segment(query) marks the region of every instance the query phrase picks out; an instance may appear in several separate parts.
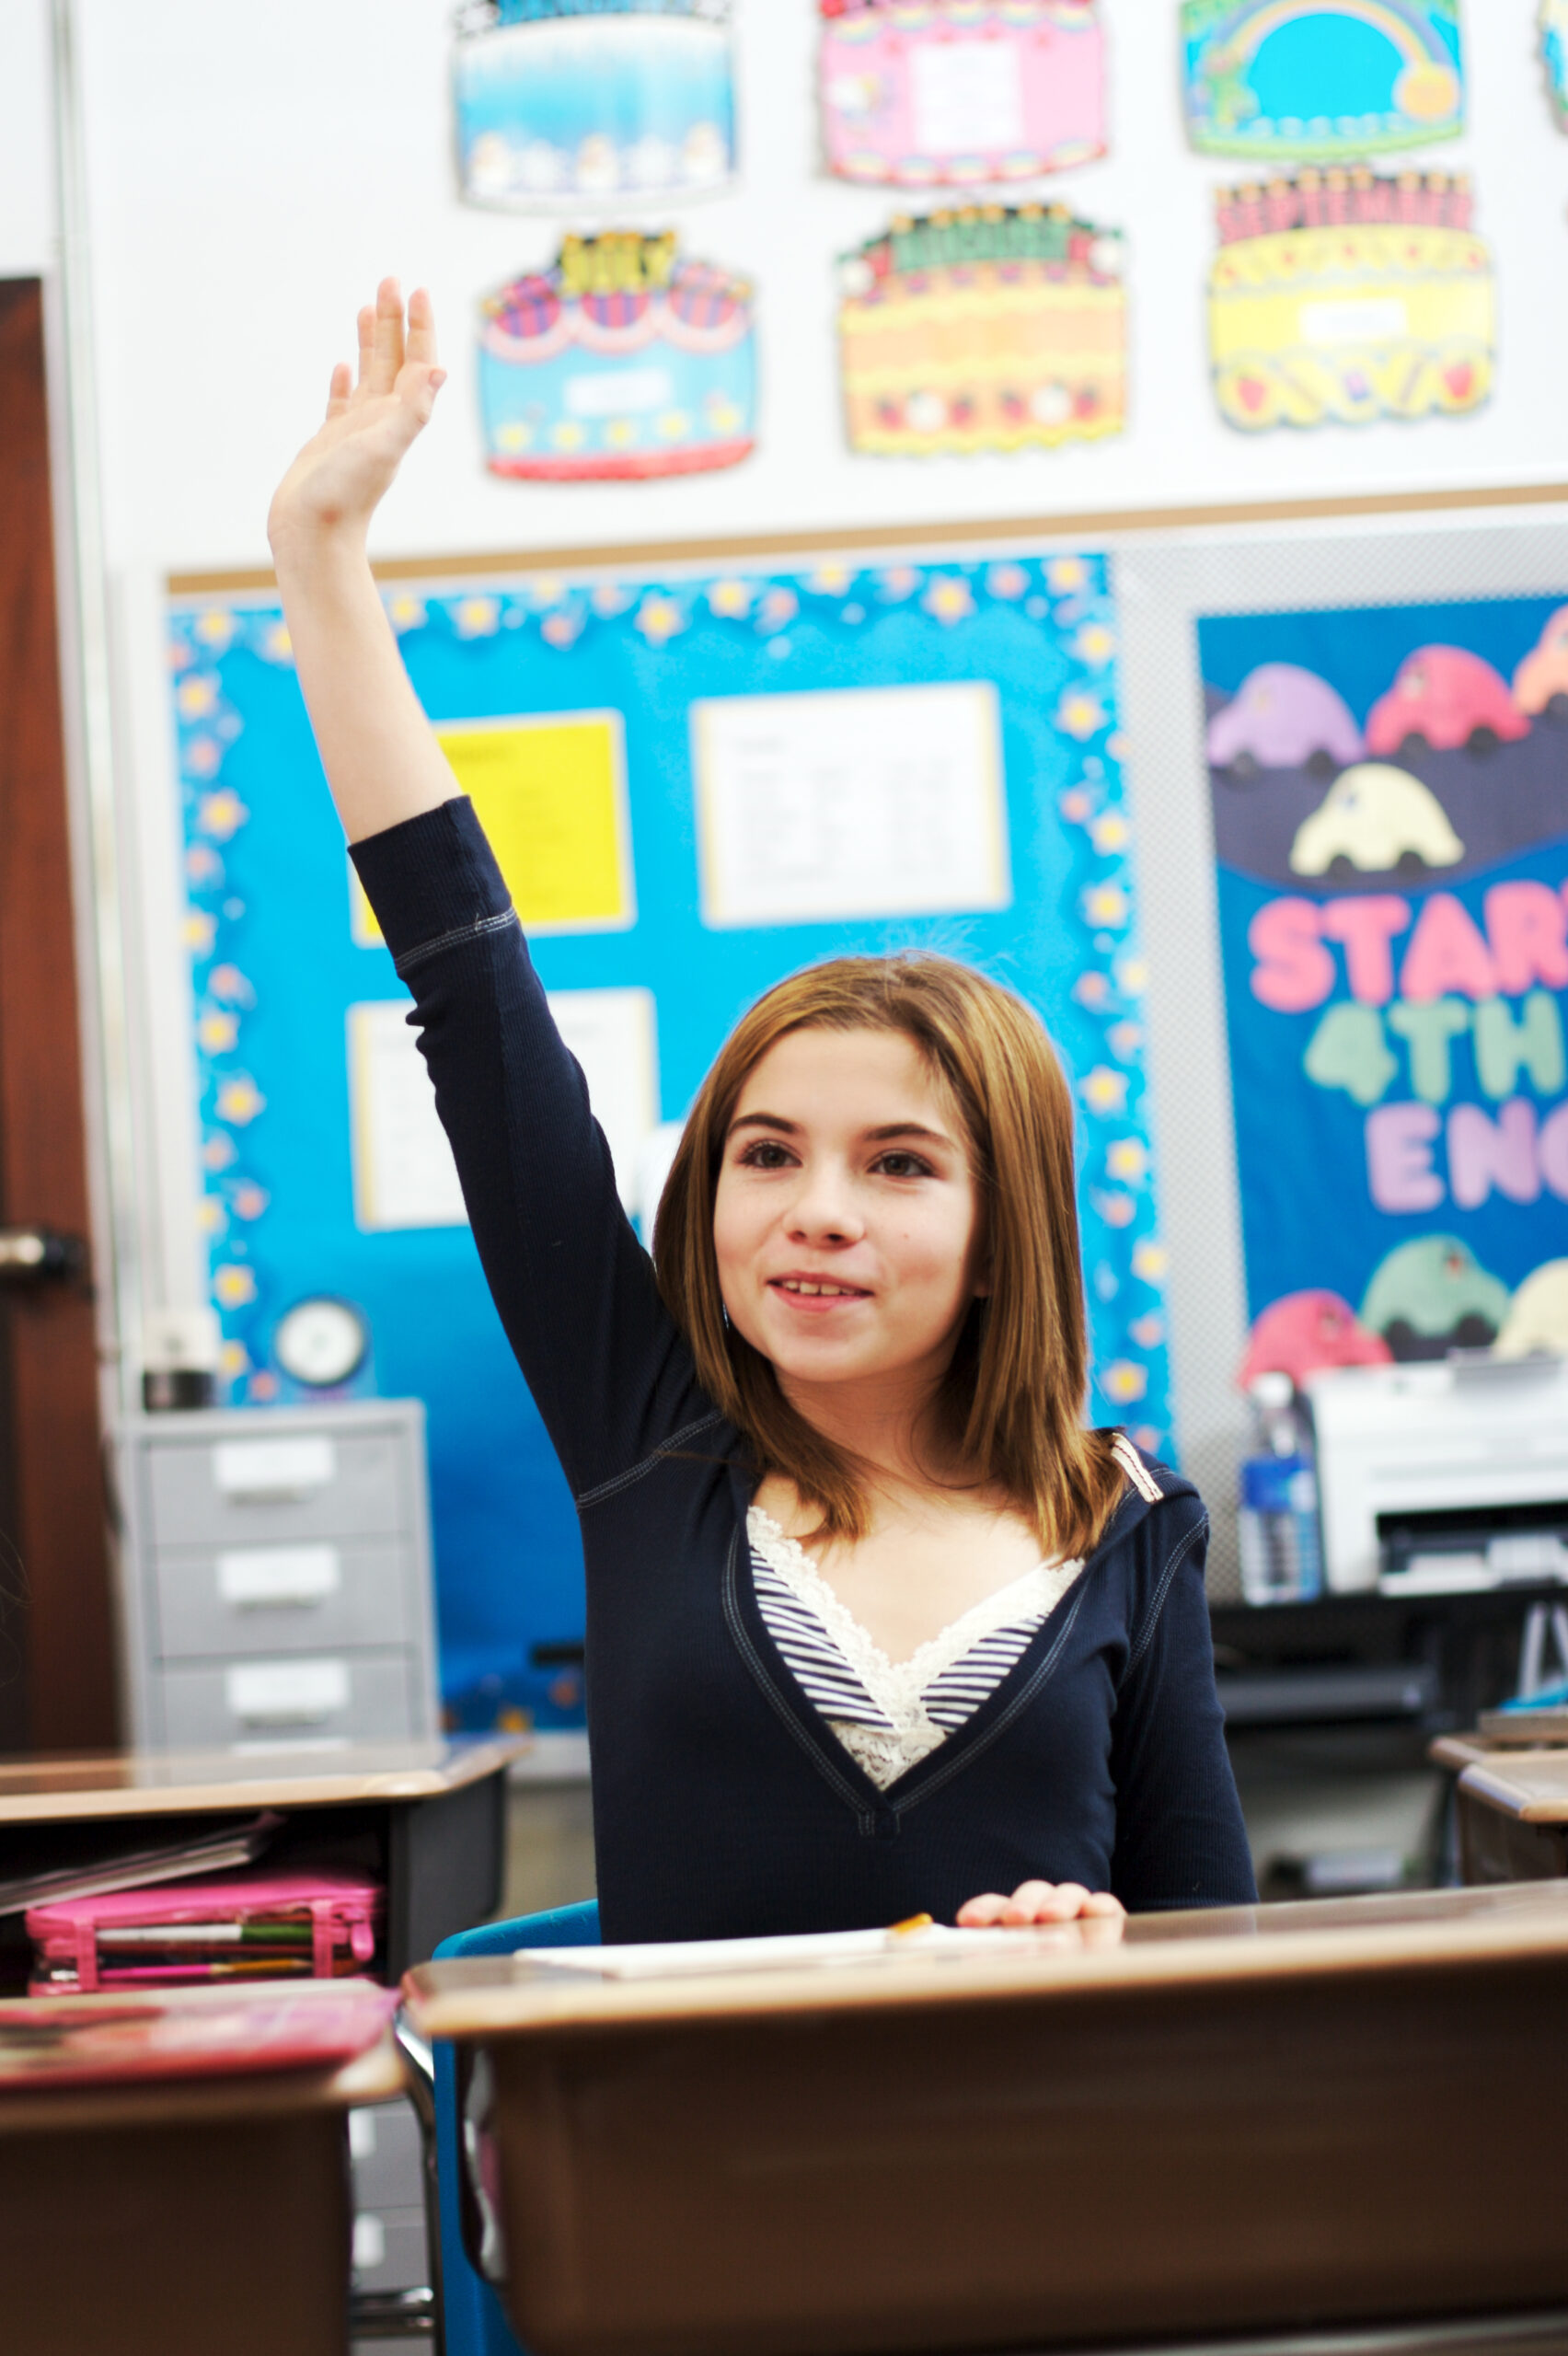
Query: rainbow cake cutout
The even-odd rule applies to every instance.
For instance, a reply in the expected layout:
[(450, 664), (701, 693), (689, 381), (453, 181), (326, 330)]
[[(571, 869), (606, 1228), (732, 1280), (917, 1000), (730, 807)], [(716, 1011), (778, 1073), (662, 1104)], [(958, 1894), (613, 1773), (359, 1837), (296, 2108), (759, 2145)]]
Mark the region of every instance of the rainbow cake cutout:
[(746, 282), (708, 263), (678, 258), (674, 235), (617, 231), (589, 237), (567, 236), (552, 270), (518, 278), (482, 303), (479, 385), (488, 467), (500, 475), (554, 480), (657, 478), (721, 468), (745, 458), (754, 447), (755, 353), (751, 288)]
[(1219, 251), (1209, 275), (1209, 328), (1215, 389), (1226, 421), (1244, 432), (1469, 413), (1489, 398), (1495, 369), (1495, 309), (1492, 256), (1471, 227), (1472, 198), (1463, 177), (1411, 172), (1382, 179), (1363, 167), (1302, 171), (1293, 179), (1216, 192)]
[(1268, 160), (1288, 157), (1326, 161), (1426, 144), (1461, 133), (1465, 95), (1458, 0), (1183, 0), (1182, 20), (1188, 124), (1193, 145), (1201, 152)]
[(1560, 121), (1568, 121), (1568, 0), (1541, 0), (1539, 21), (1542, 57), (1549, 88), (1556, 106)]
[(634, 192), (660, 197), (710, 191), (726, 185), (734, 171), (734, 110), (728, 0), (467, 0), (458, 17), (454, 87), (460, 182), (466, 199), (486, 206), (532, 210)]
[(823, 20), (818, 75), (824, 147), (830, 171), (845, 179), (913, 187), (961, 186), (1023, 179), (1105, 154), (1103, 41), (1097, 0), (819, 0)]
[(841, 260), (839, 329), (847, 437), (853, 451), (874, 456), (1009, 451), (1114, 435), (1124, 428), (1125, 401), (1125, 306), (1122, 235), (1072, 217), (1064, 206), (987, 206), (902, 220)]

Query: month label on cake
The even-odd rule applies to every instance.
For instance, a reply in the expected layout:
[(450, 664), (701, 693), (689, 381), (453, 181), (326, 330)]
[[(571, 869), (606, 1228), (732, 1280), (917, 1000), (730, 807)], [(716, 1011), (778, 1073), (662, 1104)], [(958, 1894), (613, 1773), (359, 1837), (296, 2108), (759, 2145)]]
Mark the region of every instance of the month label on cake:
[(691, 728), (699, 826), (703, 918), (712, 928), (813, 923), (843, 918), (1004, 908), (1011, 901), (998, 700), (992, 683), (979, 681), (704, 699), (692, 705)]
[(1098, 0), (821, 0), (823, 26), (819, 69), (824, 142), (829, 169), (841, 179), (913, 188), (1016, 181), (1091, 159), (1105, 153), (1104, 61)]
[(1469, 413), (1489, 398), (1495, 369), (1494, 289), (1491, 251), (1472, 229), (1473, 201), (1467, 179), (1435, 171), (1380, 178), (1364, 166), (1302, 168), (1295, 177), (1216, 192), (1216, 222), (1220, 244), (1209, 278), (1209, 331), (1216, 397), (1227, 422), (1243, 432)]
[(732, 181), (735, 165), (735, 121), (729, 0), (466, 0), (460, 13), (452, 76), (462, 194), (477, 205), (536, 211), (630, 195), (661, 199), (718, 191)]
[(1192, 143), (1200, 152), (1257, 158), (1346, 159), (1457, 137), (1463, 129), (1465, 90), (1459, 0), (1182, 0), (1182, 19), (1187, 118)]

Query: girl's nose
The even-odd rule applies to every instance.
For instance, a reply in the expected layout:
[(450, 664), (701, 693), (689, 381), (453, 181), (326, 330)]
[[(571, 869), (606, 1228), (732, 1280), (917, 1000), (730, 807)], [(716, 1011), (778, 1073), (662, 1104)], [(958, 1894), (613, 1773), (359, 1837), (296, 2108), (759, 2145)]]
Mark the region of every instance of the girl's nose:
[(841, 1242), (857, 1239), (862, 1229), (845, 1174), (827, 1166), (814, 1165), (804, 1169), (790, 1209), (789, 1222), (790, 1232), (805, 1241)]

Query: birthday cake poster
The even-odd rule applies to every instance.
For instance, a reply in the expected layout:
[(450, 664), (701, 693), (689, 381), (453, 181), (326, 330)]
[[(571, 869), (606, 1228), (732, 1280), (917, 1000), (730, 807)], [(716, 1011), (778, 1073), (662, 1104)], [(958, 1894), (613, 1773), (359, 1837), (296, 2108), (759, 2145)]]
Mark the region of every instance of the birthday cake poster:
[(1098, 0), (819, 0), (822, 23), (818, 66), (824, 151), (829, 172), (849, 180), (919, 188), (1019, 181), (1094, 159), (1106, 152), (1104, 40)]
[(1314, 1365), (1427, 1358), (1469, 1346), (1515, 1356), (1568, 1343), (1568, 603), (1551, 597), (1403, 607), (1205, 618), (1198, 622), (1252, 1357), (1300, 1376)]
[(1294, 177), (1221, 189), (1215, 195), (1217, 248), (1208, 282), (1208, 322), (1214, 391), (1225, 422), (1241, 433), (1467, 416), (1489, 399), (1496, 369), (1496, 306), (1493, 254), (1474, 227), (1475, 200), (1466, 176), (1431, 170), (1379, 175), (1365, 165), (1302, 167)]
[(729, 0), (467, 0), (458, 14), (453, 64), (453, 94), (459, 181), (465, 198), (475, 204), (531, 212), (633, 194), (662, 198), (716, 192), (730, 184), (735, 170), (735, 115)]
[(1182, 0), (1182, 33), (1186, 112), (1191, 144), (1201, 153), (1246, 157), (1263, 167), (1283, 158), (1329, 160), (1407, 149), (1458, 136), (1464, 128), (1465, 86), (1459, 0)]

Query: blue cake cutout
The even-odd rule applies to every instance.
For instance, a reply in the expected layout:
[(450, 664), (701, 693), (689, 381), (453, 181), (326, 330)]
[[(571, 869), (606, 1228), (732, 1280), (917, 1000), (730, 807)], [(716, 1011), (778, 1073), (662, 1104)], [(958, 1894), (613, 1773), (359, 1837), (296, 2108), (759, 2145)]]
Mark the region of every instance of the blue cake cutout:
[(1289, 158), (1330, 161), (1418, 146), (1458, 136), (1463, 129), (1465, 93), (1459, 0), (1183, 0), (1182, 21), (1187, 114), (1192, 144), (1201, 152), (1269, 161)]
[(543, 210), (641, 194), (663, 199), (719, 191), (732, 181), (736, 165), (729, 0), (471, 0), (459, 13), (454, 64), (454, 94), (459, 176), (464, 197), (472, 203), (513, 210)]

